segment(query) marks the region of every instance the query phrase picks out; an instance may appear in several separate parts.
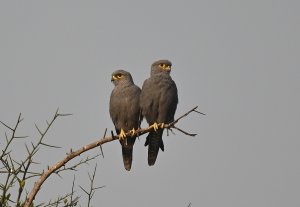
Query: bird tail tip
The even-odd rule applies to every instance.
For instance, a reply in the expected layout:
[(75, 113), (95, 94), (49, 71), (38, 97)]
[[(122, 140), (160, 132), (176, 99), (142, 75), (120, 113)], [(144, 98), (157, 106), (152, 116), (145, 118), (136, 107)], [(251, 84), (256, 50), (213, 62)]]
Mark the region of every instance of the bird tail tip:
[(145, 145), (148, 145), (148, 164), (149, 166), (153, 166), (155, 164), (159, 151), (160, 147), (163, 151), (164, 149), (162, 137), (162, 132), (164, 131), (160, 130), (162, 131), (154, 132), (150, 132), (147, 137)]
[(127, 171), (130, 171), (132, 163), (132, 154), (133, 150), (132, 148), (128, 148), (122, 147), (122, 151), (123, 159), (124, 166)]

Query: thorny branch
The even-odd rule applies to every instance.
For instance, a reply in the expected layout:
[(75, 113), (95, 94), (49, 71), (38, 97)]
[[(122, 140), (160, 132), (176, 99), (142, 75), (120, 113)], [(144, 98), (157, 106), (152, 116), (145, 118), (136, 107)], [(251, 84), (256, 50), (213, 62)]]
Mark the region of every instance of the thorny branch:
[(21, 117), (21, 112), (18, 117), (17, 123), (16, 124), (14, 128), (10, 127), (6, 124), (4, 122), (0, 121), (1, 124), (4, 125), (4, 126), (12, 131), (12, 134), (10, 138), (8, 139), (6, 135), (6, 142), (7, 142), (6, 146), (4, 150), (2, 150), (2, 154), (0, 156), (0, 160), (3, 160), (1, 159), (9, 153), (10, 152), (7, 152), (8, 149), (10, 145), (15, 138), (26, 138), (24, 137), (18, 137), (15, 135), (16, 131), (16, 130), (21, 122), (22, 122), (23, 119)]
[[(60, 168), (64, 166), (71, 160), (85, 152), (99, 146), (100, 147), (102, 152), (101, 144), (102, 145), (115, 140), (118, 139), (118, 136), (114, 136), (112, 132), (110, 136), (106, 137), (106, 132), (103, 137), (98, 140), (86, 145), (79, 149), (75, 151), (70, 150), (70, 151), (65, 158), (55, 164), (46, 171), (42, 173), (40, 177), (35, 183), (33, 188), (29, 194), (26, 200), (24, 207), (29, 207), (32, 203), (35, 198), (36, 195), (47, 178), (53, 173), (57, 172)], [(199, 106), (196, 106), (175, 120), (171, 123), (167, 124), (159, 124), (160, 127), (168, 129), (172, 129), (173, 128), (189, 136), (194, 136), (197, 134), (191, 134), (184, 131), (175, 126), (176, 122), (177, 123), (183, 118), (189, 115), (190, 113), (194, 112), (199, 113), (204, 115), (204, 114), (196, 110)], [(134, 136), (140, 136), (144, 134), (154, 130), (154, 126), (149, 126), (151, 127), (136, 130), (134, 134)], [(126, 135), (131, 135), (132, 137), (132, 132), (127, 132)]]
[(93, 174), (91, 175), (88, 173), (89, 178), (90, 182), (90, 186), (89, 190), (84, 189), (83, 187), (79, 186), (84, 193), (88, 196), (88, 202), (87, 207), (90, 207), (91, 201), (94, 195), (96, 190), (102, 188), (106, 186), (94, 187), (94, 185), (95, 177), (97, 169), (97, 163), (96, 166), (95, 166)]
[[(1, 173), (2, 171), (6, 173), (6, 181), (4, 185), (0, 185), (0, 189), (2, 190), (2, 194), (0, 196), (0, 206), (8, 204), (6, 203), (10, 201), (11, 201), (10, 196), (9, 189), (13, 186), (16, 181), (17, 180), (18, 180), (20, 188), (19, 187), (18, 198), (17, 202), (18, 200), (19, 202), (19, 197), (21, 196), (22, 190), (20, 190), (23, 183), (17, 176), (17, 175), (21, 168), (21, 165), (14, 160), (11, 156), (9, 148), (12, 143), (15, 139), (25, 138), (28, 136), (16, 136), (16, 132), (19, 125), (22, 122), (23, 118), (21, 118), (21, 112), (18, 117), (17, 121), (14, 127), (11, 127), (4, 123), (4, 122), (0, 121), (1, 124), (11, 131), (11, 135), (9, 139), (8, 136), (5, 132), (6, 143), (5, 147), (0, 155), (0, 163), (2, 163), (3, 167), (1, 167)], [(16, 169), (14, 162), (15, 164), (16, 163), (20, 166)]]
[[(34, 156), (39, 150), (41, 145), (48, 147), (55, 147), (48, 144), (44, 143), (44, 139), (48, 131), (51, 127), (55, 120), (60, 116), (65, 116), (70, 114), (58, 114), (58, 108), (53, 118), (50, 122), (46, 121), (47, 125), (46, 129), (43, 131), (39, 129), (37, 125), (35, 125), (40, 135), (38, 139), (37, 143), (32, 143), (28, 146), (26, 143), (25, 145), (27, 152), (25, 159), (19, 162), (12, 157), (10, 148), (14, 140), (22, 138), (27, 138), (27, 136), (18, 136), (16, 135), (18, 127), (22, 121), (21, 114), (19, 114), (18, 119), (14, 127), (11, 127), (0, 120), (0, 123), (8, 129), (11, 133), (10, 138), (5, 132), (6, 143), (4, 146), (4, 148), (0, 154), (0, 162), (4, 167), (0, 166), (0, 173), (5, 174), (6, 178), (6, 181), (4, 185), (0, 184), (0, 190), (2, 191), (2, 195), (0, 195), (0, 207), (4, 206), (8, 206), (8, 202), (14, 203), (18, 207), (23, 206), (21, 199), (23, 193), (25, 189), (25, 182), (30, 178), (37, 176), (41, 176), (42, 173), (38, 173), (30, 171), (31, 164), (38, 164), (32, 160)], [(11, 195), (12, 194), (8, 191), (15, 186), (18, 186), (18, 190), (17, 197), (15, 201), (10, 199)], [(16, 182), (19, 185), (15, 185)]]
[(70, 206), (74, 206), (72, 205), (76, 206), (79, 199), (79, 197), (73, 198), (74, 193), (75, 191), (74, 192), (75, 180), (75, 174), (74, 176), (72, 184), (71, 192), (70, 196), (71, 194), (70, 199)]

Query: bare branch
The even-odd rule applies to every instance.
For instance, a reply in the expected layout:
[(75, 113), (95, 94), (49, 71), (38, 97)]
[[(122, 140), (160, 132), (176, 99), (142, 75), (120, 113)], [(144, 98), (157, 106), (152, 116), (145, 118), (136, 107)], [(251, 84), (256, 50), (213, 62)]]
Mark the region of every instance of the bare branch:
[(40, 135), (42, 136), (43, 134), (37, 125), (36, 123), (35, 126)]
[(4, 126), (12, 131), (13, 131), (13, 128), (9, 127), (8, 125), (1, 121), (0, 122), (3, 126), (4, 124)]
[(95, 177), (97, 169), (97, 165), (96, 163), (93, 174), (91, 176), (88, 172), (88, 174), (90, 181), (90, 188), (89, 190), (85, 190), (83, 187), (79, 186), (84, 193), (87, 194), (88, 198), (88, 202), (87, 206), (89, 207), (94, 194), (96, 190), (102, 188), (106, 186), (94, 187), (94, 185)]
[(75, 191), (74, 192), (75, 182), (75, 176), (74, 174), (72, 185), (70, 197), (70, 203), (71, 205), (75, 203), (77, 201), (74, 202), (73, 198)]
[(206, 115), (206, 114), (196, 110), (194, 110), (194, 112), (204, 115)]
[(55, 148), (60, 148), (62, 147), (51, 145), (41, 142), (40, 144), (48, 147)]
[(88, 164), (89, 161), (93, 160), (99, 156), (99, 154), (96, 155), (92, 157), (86, 157), (86, 158), (81, 160), (77, 163), (69, 167), (65, 167), (65, 166), (62, 168), (57, 170), (55, 173), (59, 173), (63, 171), (72, 170), (76, 170), (77, 167), (84, 164)]
[[(43, 172), (39, 179), (36, 181), (34, 186), (27, 198), (24, 207), (29, 207), (35, 198), (36, 195), (45, 181), (51, 174), (56, 172), (63, 166), (64, 166), (71, 160), (85, 152), (102, 145), (108, 142), (110, 142), (118, 139), (118, 136), (115, 136), (111, 130), (111, 136), (105, 137), (105, 136), (101, 138), (98, 140), (86, 145), (79, 149), (75, 151), (71, 150), (70, 151), (65, 158), (55, 164), (47, 169), (47, 170)], [(173, 128), (189, 136), (194, 136), (197, 134), (191, 134), (184, 131), (175, 126), (176, 122), (177, 123), (183, 118), (187, 116), (192, 112), (200, 113), (197, 110), (196, 112), (197, 106), (187, 112), (171, 123), (169, 124), (159, 124), (160, 127), (164, 128), (169, 129)], [(149, 126), (148, 128), (140, 129), (136, 130), (134, 134), (132, 135), (132, 131), (131, 133), (129, 130), (126, 134), (128, 137), (129, 135), (133, 136), (139, 136), (154, 130), (154, 126)], [(53, 119), (49, 124), (50, 124), (45, 131), (44, 134), (46, 133), (53, 122), (58, 115), (58, 111), (57, 111)]]
[[(104, 155), (101, 143), (99, 146), (100, 148), (102, 157), (104, 158)], [(106, 128), (104, 133), (103, 138), (105, 137), (107, 132), (107, 128)]]
[(178, 118), (172, 122), (173, 123), (167, 124), (170, 126), (165, 128), (168, 128), (176, 124), (178, 121), (187, 116), (192, 112), (200, 113), (201, 114), (206, 115), (202, 113), (197, 111), (196, 109), (199, 107), (197, 106), (193, 108)]
[(194, 136), (193, 137), (197, 135), (198, 134), (192, 134), (185, 131), (175, 126), (171, 127), (181, 132), (186, 135), (190, 136)]
[(14, 128), (9, 127), (8, 125), (1, 121), (0, 122), (2, 124), (6, 127), (12, 131), (11, 137), (8, 139), (6, 132), (5, 134), (7, 143), (4, 150), (2, 150), (2, 154), (0, 156), (0, 160), (5, 156), (8, 154), (7, 151), (9, 147), (12, 142), (16, 137), (15, 134), (17, 129), (19, 125), (23, 119), (21, 117), (21, 112), (18, 117), (17, 121)]
[(62, 114), (58, 113), (57, 116), (70, 116), (74, 114)]
[(18, 139), (24, 139), (29, 137), (27, 136), (16, 136), (13, 138)]

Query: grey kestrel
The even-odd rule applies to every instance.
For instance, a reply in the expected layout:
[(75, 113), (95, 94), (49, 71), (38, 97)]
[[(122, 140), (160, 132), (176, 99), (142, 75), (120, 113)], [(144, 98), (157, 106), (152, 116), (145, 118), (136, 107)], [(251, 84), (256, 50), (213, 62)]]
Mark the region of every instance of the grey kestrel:
[(120, 143), (122, 147), (122, 153), (124, 165), (125, 169), (129, 171), (131, 168), (132, 161), (133, 147), (136, 137), (128, 136), (124, 134), (129, 131), (133, 134), (135, 130), (139, 128), (140, 118), (140, 112), (139, 99), (141, 91), (139, 87), (134, 84), (131, 74), (129, 72), (122, 70), (118, 70), (112, 73), (111, 81), (113, 82), (115, 86), (111, 94), (110, 99), (110, 104), (109, 109), (110, 115), (115, 127), (117, 134), (118, 134)]
[(160, 127), (175, 120), (174, 117), (178, 102), (178, 97), (177, 88), (175, 83), (172, 79), (170, 75), (172, 63), (167, 60), (160, 60), (153, 63), (151, 67), (151, 71), (150, 78), (146, 79), (143, 83), (142, 90), (140, 97), (140, 105), (142, 114), (146, 119), (149, 125), (153, 125), (155, 131), (149, 133), (146, 139), (145, 147), (148, 145), (148, 162), (149, 166), (154, 165), (159, 151), (159, 147), (164, 152), (164, 146), (162, 138), (164, 128)]

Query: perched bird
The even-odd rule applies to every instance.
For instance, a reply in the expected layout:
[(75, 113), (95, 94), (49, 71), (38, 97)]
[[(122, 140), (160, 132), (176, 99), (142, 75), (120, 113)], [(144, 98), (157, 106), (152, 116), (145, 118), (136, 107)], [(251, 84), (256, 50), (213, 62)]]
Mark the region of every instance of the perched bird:
[(139, 99), (141, 91), (139, 87), (134, 84), (131, 74), (129, 72), (122, 70), (118, 70), (112, 73), (111, 80), (115, 86), (111, 94), (110, 99), (110, 104), (109, 109), (110, 115), (115, 127), (117, 134), (118, 134), (120, 143), (122, 147), (122, 153), (124, 165), (125, 169), (129, 171), (131, 168), (132, 160), (133, 146), (135, 142), (136, 137), (128, 136), (126, 138), (126, 132), (131, 131), (132, 134), (134, 134), (135, 130), (139, 128), (140, 118), (140, 114)]
[(176, 84), (172, 79), (170, 75), (172, 63), (167, 60), (158, 60), (152, 64), (151, 69), (151, 73), (150, 78), (146, 79), (143, 84), (141, 93), (140, 98), (140, 105), (142, 114), (146, 119), (149, 125), (154, 127), (155, 131), (149, 133), (146, 139), (145, 146), (149, 145), (148, 148), (148, 162), (149, 166), (154, 165), (159, 151), (159, 147), (164, 152), (164, 146), (162, 138), (163, 130), (162, 126), (167, 123), (174, 121), (174, 117), (178, 102), (178, 97)]

